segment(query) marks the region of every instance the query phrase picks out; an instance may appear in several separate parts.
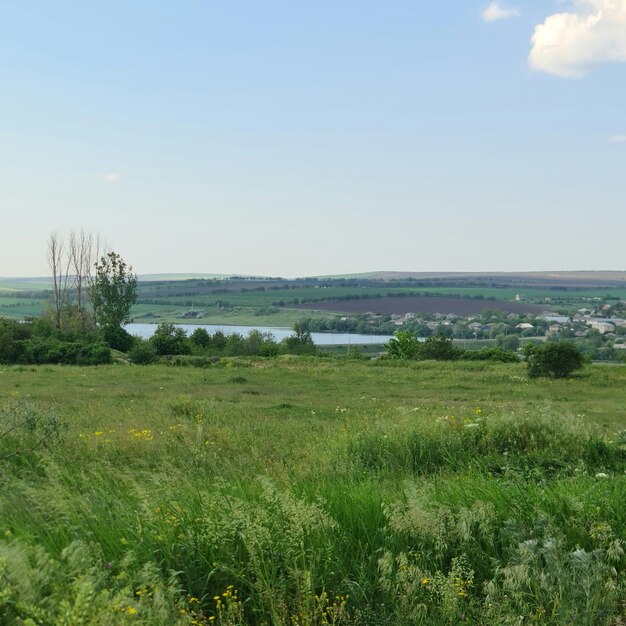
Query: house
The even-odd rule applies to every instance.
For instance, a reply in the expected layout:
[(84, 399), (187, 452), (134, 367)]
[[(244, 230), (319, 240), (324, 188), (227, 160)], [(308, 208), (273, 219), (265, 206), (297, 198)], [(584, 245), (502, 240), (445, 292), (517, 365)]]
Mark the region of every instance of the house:
[(524, 300), (526, 299), (524, 294), (516, 294), (515, 299), (516, 302), (526, 301)]
[(522, 330), (534, 330), (534, 326), (532, 324), (528, 323), (521, 323), (516, 325), (516, 328)]
[(571, 322), (570, 317), (566, 316), (561, 316), (549, 314), (544, 314), (536, 317), (539, 319), (550, 322), (556, 324), (565, 324)]
[(553, 334), (557, 334), (561, 332), (562, 332), (563, 328), (561, 324), (557, 323), (552, 323), (548, 328), (548, 333)]
[(615, 331), (615, 325), (607, 321), (592, 319), (587, 320), (587, 325), (599, 331), (600, 334), (603, 334)]

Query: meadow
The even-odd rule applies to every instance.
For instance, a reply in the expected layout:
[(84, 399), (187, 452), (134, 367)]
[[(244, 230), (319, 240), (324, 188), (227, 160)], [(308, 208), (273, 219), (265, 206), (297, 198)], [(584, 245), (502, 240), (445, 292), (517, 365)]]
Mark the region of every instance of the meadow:
[[(95, 367), (0, 367), (2, 435), (0, 439), (0, 623), (8, 625), (228, 624), (281, 625), (538, 624), (615, 625), (624, 623), (624, 553), (626, 474), (623, 429), (626, 422), (626, 367), (589, 366), (569, 380), (527, 380), (523, 364), (358, 361), (326, 357), (280, 357), (273, 359), (223, 359), (206, 368), (116, 365)], [(61, 433), (45, 447), (37, 447), (38, 425), (51, 422)], [(25, 419), (30, 428), (7, 429)]]

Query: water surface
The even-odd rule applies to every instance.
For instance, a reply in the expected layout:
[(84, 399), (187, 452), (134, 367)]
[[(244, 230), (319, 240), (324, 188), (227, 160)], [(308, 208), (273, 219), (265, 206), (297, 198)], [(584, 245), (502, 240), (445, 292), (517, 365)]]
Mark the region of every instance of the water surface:
[[(254, 330), (271, 333), (278, 342), (285, 338), (294, 335), (294, 331), (289, 328), (254, 326), (222, 325), (192, 324), (173, 324), (177, 327), (184, 329), (189, 336), (197, 328), (202, 328), (211, 334), (220, 331), (227, 335), (237, 333), (247, 337), (249, 332)], [(311, 334), (313, 341), (316, 345), (354, 345), (381, 344), (386, 343), (391, 337), (387, 335), (370, 335), (354, 333), (327, 333), (313, 332)], [(137, 323), (132, 323), (125, 326), (126, 330), (131, 334), (147, 339), (156, 331), (157, 324)]]

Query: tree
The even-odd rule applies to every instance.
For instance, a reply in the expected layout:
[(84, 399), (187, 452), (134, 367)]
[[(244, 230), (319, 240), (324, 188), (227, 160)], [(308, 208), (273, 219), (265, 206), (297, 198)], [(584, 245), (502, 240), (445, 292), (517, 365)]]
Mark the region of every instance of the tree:
[(93, 285), (94, 277), (92, 269), (98, 256), (101, 245), (100, 235), (95, 236), (82, 230), (78, 234), (72, 231), (67, 239), (57, 233), (52, 233), (48, 239), (47, 252), (48, 265), (52, 280), (52, 318), (54, 326), (58, 329), (76, 328), (83, 330), (93, 327), (93, 316), (89, 309), (87, 299), (87, 287)]
[(519, 348), (520, 344), (520, 340), (518, 336), (513, 334), (509, 335), (500, 334), (496, 336), (496, 341), (498, 346), (504, 350), (509, 351), (515, 351)]
[(70, 256), (65, 254), (65, 246), (62, 237), (57, 233), (53, 233), (49, 236), (47, 253), (49, 270), (52, 276), (53, 298), (53, 314), (54, 324), (56, 328), (60, 328), (62, 312), (68, 301), (68, 294), (70, 286), (70, 268), (71, 260)]
[(149, 341), (152, 346), (158, 355), (182, 355), (190, 353), (190, 345), (185, 330), (170, 323), (160, 323), (152, 336)]
[(102, 326), (119, 326), (128, 322), (131, 308), (137, 299), (137, 277), (132, 271), (132, 267), (127, 265), (120, 255), (110, 251), (95, 264), (96, 273), (92, 284), (89, 290), (96, 319)]
[(420, 352), (420, 342), (416, 335), (415, 335), (409, 331), (397, 331), (386, 345), (387, 351), (387, 355), (392, 358), (405, 359), (417, 359)]
[(290, 336), (283, 339), (282, 344), (286, 352), (297, 354), (316, 354), (316, 348), (309, 330), (304, 330), (298, 322), (294, 326), (294, 331), (295, 335)]
[(575, 345), (569, 342), (560, 342), (556, 343), (547, 343), (542, 346), (537, 346), (529, 344), (526, 349), (528, 373), (530, 378), (543, 377), (562, 378), (566, 378), (574, 371), (583, 367), (584, 362), (584, 358), (582, 354)]

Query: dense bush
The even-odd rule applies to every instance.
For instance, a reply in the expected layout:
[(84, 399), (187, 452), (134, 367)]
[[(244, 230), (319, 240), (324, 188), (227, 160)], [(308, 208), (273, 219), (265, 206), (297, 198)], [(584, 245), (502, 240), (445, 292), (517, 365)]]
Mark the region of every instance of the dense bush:
[(33, 364), (61, 364), (94, 365), (110, 363), (112, 359), (110, 348), (104, 344), (98, 333), (74, 330), (68, 331), (59, 331), (53, 328), (51, 324), (41, 319), (33, 321), (19, 322), (12, 320), (0, 320), (0, 362), (8, 364), (14, 363)]
[(556, 343), (547, 343), (542, 346), (537, 346), (530, 343), (526, 351), (527, 358), (528, 374), (531, 378), (541, 377), (566, 378), (573, 372), (583, 367), (584, 361), (582, 353), (578, 350), (574, 344), (567, 342), (560, 342)]
[(479, 350), (465, 350), (462, 357), (465, 360), (508, 362), (518, 362), (519, 358), (516, 353), (505, 350), (499, 347), (493, 348), (483, 348)]
[(135, 338), (131, 335), (123, 328), (121, 326), (113, 325), (107, 325), (102, 329), (102, 333), (105, 343), (113, 349), (123, 352), (128, 352), (134, 345)]
[(153, 363), (157, 360), (157, 353), (154, 347), (150, 342), (144, 341), (137, 341), (128, 354), (129, 360), (135, 364), (145, 365)]
[(191, 350), (188, 339), (184, 330), (170, 323), (160, 323), (155, 332), (149, 340), (157, 355), (189, 354)]
[(20, 357), (20, 361), (25, 363), (44, 364), (89, 365), (96, 365), (112, 363), (111, 349), (102, 342), (77, 341), (67, 342), (54, 337), (37, 337), (24, 342), (23, 351)]
[(428, 337), (420, 346), (418, 357), (423, 360), (455, 360), (461, 358), (463, 350), (455, 347), (451, 339), (440, 335)]
[(423, 341), (410, 331), (397, 331), (386, 345), (388, 357), (396, 359), (419, 360), (483, 360), (503, 362), (515, 362), (519, 360), (516, 354), (505, 350), (500, 347), (492, 348), (486, 348), (476, 351), (464, 350), (455, 346), (452, 340), (442, 335), (430, 336)]

